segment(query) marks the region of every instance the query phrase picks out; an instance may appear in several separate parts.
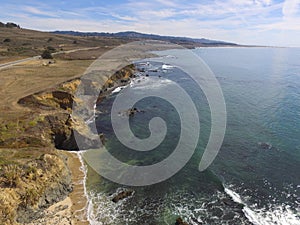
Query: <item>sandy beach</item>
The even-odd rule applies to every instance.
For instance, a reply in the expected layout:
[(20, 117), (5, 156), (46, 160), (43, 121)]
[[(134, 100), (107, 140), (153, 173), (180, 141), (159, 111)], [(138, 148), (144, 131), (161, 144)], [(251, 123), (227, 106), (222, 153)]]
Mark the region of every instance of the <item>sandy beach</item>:
[(68, 157), (68, 165), (72, 175), (73, 191), (63, 200), (52, 205), (44, 211), (45, 215), (44, 217), (27, 224), (30, 225), (44, 224), (47, 225), (88, 225), (89, 223), (87, 220), (86, 212), (87, 200), (84, 191), (84, 173), (82, 170), (82, 165), (78, 156), (77, 152), (61, 152)]

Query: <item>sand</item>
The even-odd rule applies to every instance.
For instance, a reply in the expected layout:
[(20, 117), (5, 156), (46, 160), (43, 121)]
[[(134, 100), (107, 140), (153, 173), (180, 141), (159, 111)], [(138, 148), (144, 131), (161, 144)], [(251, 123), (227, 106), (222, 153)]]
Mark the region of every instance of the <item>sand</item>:
[(73, 190), (65, 199), (52, 205), (44, 211), (45, 216), (39, 219), (35, 220), (30, 223), (25, 224), (27, 225), (88, 225), (89, 223), (87, 220), (86, 211), (87, 213), (87, 199), (84, 192), (84, 173), (81, 169), (81, 163), (77, 154), (72, 152), (60, 152), (68, 157), (68, 165), (72, 174)]

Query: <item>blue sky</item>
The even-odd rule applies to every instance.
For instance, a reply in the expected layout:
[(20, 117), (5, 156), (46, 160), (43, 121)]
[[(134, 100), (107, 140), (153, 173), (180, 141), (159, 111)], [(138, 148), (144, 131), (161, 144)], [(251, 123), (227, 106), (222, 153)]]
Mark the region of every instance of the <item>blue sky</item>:
[(0, 0), (1, 4), (0, 13), (0, 21), (5, 22), (10, 21), (15, 22), (26, 28), (48, 31), (61, 30), (94, 31), (105, 32), (134, 31), (166, 35), (183, 36), (214, 39), (228, 41), (243, 44), (255, 44), (277, 46), (296, 46), (300, 47), (300, 0), (287, 0), (283, 1), (275, 0), (216, 0), (212, 1), (206, 0), (201, 1), (197, 0), (142, 0), (138, 1), (128, 0), (109, 0), (105, 1), (99, 0), (85, 1), (81, 0), (65, 1), (56, 0), (44, 1), (29, 0), (25, 1), (7, 0)]

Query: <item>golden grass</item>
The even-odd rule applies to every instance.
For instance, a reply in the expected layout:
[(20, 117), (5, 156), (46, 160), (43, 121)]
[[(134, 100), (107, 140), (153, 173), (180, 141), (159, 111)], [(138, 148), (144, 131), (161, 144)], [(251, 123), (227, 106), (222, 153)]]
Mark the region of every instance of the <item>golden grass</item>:
[[(20, 151), (9, 149), (0, 149), (0, 162), (3, 155), (7, 161), (8, 159), (13, 160), (8, 164), (0, 164), (0, 224), (15, 224), (16, 211), (18, 207), (36, 207), (39, 200), (47, 188), (61, 179), (61, 177), (65, 176), (66, 170), (66, 165), (62, 158), (58, 156), (56, 151), (49, 149), (45, 150), (30, 148)], [(31, 154), (30, 158), (25, 154)]]
[[(49, 46), (54, 47), (57, 51), (62, 50), (69, 50), (82, 48), (87, 47), (94, 47), (117, 46), (123, 43), (129, 42), (128, 40), (124, 40), (112, 38), (98, 37), (83, 37), (67, 35), (61, 35), (25, 29), (18, 29), (0, 28), (0, 55), (2, 56), (2, 60), (9, 60), (13, 56), (33, 56), (40, 55), (45, 48)], [(8, 38), (12, 41), (4, 43), (3, 40)], [(1, 62), (1, 58), (0, 56), (0, 64)]]
[[(94, 50), (73, 52), (55, 56), (54, 64), (47, 65), (47, 60), (33, 60), (4, 69), (0, 70), (1, 79), (0, 86), (0, 142), (8, 140), (12, 143), (18, 142), (20, 137), (32, 138), (33, 142), (37, 141), (32, 133), (36, 131), (34, 128), (39, 126), (45, 116), (56, 112), (55, 110), (51, 111), (22, 107), (17, 103), (19, 99), (35, 93), (43, 92), (47, 90), (58, 90), (58, 85), (63, 83), (71, 79), (82, 76), (88, 67), (95, 59), (106, 51), (127, 41), (118, 39), (108, 38), (101, 38), (77, 37), (65, 35), (59, 35), (23, 29), (14, 29), (0, 28), (0, 64), (14, 61), (33, 56), (39, 55), (48, 46), (54, 47), (57, 51), (64, 50), (82, 49), (88, 47), (100, 47)], [(51, 147), (34, 147), (14, 146), (13, 144), (4, 149), (4, 144), (0, 150), (0, 224), (14, 224), (17, 206), (32, 206), (36, 205), (38, 200), (44, 192), (46, 188), (60, 180), (62, 176), (66, 176), (67, 169), (59, 153)], [(76, 191), (71, 195), (75, 203), (72, 208), (73, 212), (81, 209), (85, 206), (86, 201), (82, 199), (83, 188), (82, 184), (74, 187)], [(68, 163), (73, 173), (73, 182), (79, 184), (83, 177), (83, 173), (76, 174), (79, 170), (80, 163), (76, 157), (71, 158)], [(75, 89), (81, 81), (77, 81), (60, 86), (66, 91)], [(11, 42), (3, 43), (6, 38), (11, 39)], [(77, 211), (78, 216), (74, 214), (77, 218), (81, 216)]]
[(53, 88), (59, 84), (73, 78), (81, 76), (85, 71), (88, 66), (94, 61), (92, 60), (74, 60), (68, 61), (62, 60), (58, 60), (53, 64), (46, 66), (43, 65), (43, 60), (37, 60), (14, 66), (10, 68), (6, 69), (0, 71), (1, 75), (0, 92), (0, 111), (6, 111), (11, 108), (11, 110), (15, 108), (18, 100), (28, 95), (42, 91), (46, 89)]

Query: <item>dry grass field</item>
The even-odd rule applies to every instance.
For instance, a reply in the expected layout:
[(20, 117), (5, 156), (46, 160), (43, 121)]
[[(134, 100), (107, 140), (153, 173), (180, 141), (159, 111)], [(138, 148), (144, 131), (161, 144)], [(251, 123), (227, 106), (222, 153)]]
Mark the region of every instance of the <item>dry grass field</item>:
[(0, 110), (14, 110), (19, 99), (28, 95), (39, 92), (44, 90), (55, 86), (65, 81), (79, 76), (83, 74), (86, 69), (92, 62), (92, 60), (55, 60), (54, 59), (55, 63), (45, 66), (44, 63), (48, 60), (34, 60), (22, 64), (16, 65), (6, 69), (0, 71), (1, 76), (0, 91)]
[(43, 50), (49, 46), (55, 48), (56, 52), (57, 51), (65, 50), (64, 51), (89, 47), (98, 47), (107, 48), (114, 47), (127, 42), (126, 40), (118, 39), (114, 38), (96, 37), (79, 37), (67, 35), (62, 35), (54, 34), (46, 32), (35, 31), (31, 30), (14, 28), (0, 28), (0, 64), (16, 60), (33, 56), (40, 55), (43, 51)]
[[(109, 38), (81, 37), (77, 37), (65, 35), (58, 35), (50, 33), (16, 28), (0, 28), (0, 64), (2, 64), (38, 55), (49, 46), (55, 48), (57, 52), (62, 50), (70, 52), (55, 55), (54, 64), (46, 65), (42, 65), (47, 61), (39, 59), (26, 62), (3, 69), (0, 68), (0, 114), (1, 120), (15, 117), (12, 115), (21, 115), (25, 109), (17, 105), (17, 101), (21, 98), (44, 90), (55, 86), (67, 80), (81, 76), (91, 63), (103, 53), (110, 49), (126, 42), (125, 40)], [(94, 47), (92, 50), (84, 50), (76, 51), (79, 49), (89, 48)], [(8, 38), (10, 42), (3, 41)]]
[[(15, 224), (17, 210), (20, 205), (34, 205), (43, 194), (51, 180), (51, 185), (59, 182), (69, 172), (63, 161), (64, 156), (56, 150), (53, 145), (42, 145), (44, 128), (42, 126), (45, 117), (53, 114), (55, 119), (56, 114), (61, 115), (59, 110), (44, 110), (24, 107), (18, 104), (19, 100), (29, 95), (48, 90), (55, 90), (61, 83), (81, 76), (93, 61), (106, 51), (127, 41), (116, 39), (111, 39), (67, 36), (16, 28), (0, 28), (0, 64), (11, 62), (30, 57), (39, 55), (49, 46), (55, 48), (55, 52), (64, 51), (65, 53), (55, 55), (50, 65), (48, 60), (34, 59), (7, 67), (0, 67), (0, 169), (0, 205), (0, 224)], [(37, 181), (24, 174), (27, 170), (28, 164), (33, 164), (37, 162), (41, 162), (46, 164), (35, 171), (42, 171), (48, 181), (44, 180)], [(69, 168), (75, 177), (80, 178), (79, 163), (70, 162)], [(75, 195), (82, 194), (82, 185), (75, 185), (72, 198), (79, 202)], [(46, 168), (47, 159), (53, 158), (54, 164)], [(81, 206), (77, 204), (68, 209), (75, 212)], [(37, 176), (36, 172), (30, 172), (30, 176)], [(78, 50), (92, 47), (94, 48), (87, 50)], [(70, 218), (76, 214), (70, 212)], [(2, 200), (2, 195), (7, 197)]]

